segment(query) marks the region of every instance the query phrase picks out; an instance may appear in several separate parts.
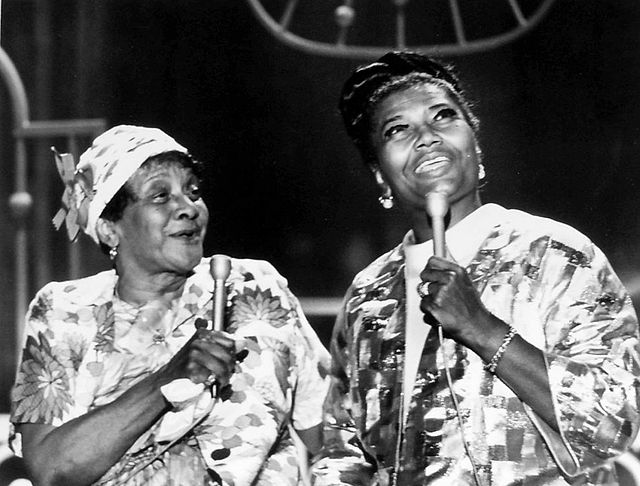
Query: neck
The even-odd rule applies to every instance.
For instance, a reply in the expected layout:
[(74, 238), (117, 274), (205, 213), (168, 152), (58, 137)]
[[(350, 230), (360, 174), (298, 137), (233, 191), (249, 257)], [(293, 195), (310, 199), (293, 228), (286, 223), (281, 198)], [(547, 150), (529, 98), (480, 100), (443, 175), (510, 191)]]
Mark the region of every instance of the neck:
[[(480, 197), (476, 194), (474, 198), (467, 201), (461, 201), (452, 203), (450, 209), (447, 221), (447, 229), (452, 227), (481, 206)], [(416, 243), (420, 243), (433, 239), (433, 233), (430, 219), (425, 210), (412, 212), (412, 228), (414, 232)]]
[(183, 290), (186, 277), (173, 274), (160, 274), (146, 279), (134, 278), (130, 276), (125, 272), (118, 279), (115, 291), (119, 298), (133, 305), (141, 305), (148, 302), (161, 300), (167, 302), (169, 302), (181, 296)]

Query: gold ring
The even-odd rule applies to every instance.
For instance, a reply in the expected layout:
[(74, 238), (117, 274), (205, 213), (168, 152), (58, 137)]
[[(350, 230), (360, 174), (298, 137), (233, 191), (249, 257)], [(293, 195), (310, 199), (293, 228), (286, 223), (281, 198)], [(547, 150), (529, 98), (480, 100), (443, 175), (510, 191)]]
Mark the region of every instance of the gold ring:
[(429, 295), (429, 290), (428, 288), (429, 282), (423, 282), (425, 281), (421, 282), (417, 285), (417, 292), (420, 297), (423, 298)]

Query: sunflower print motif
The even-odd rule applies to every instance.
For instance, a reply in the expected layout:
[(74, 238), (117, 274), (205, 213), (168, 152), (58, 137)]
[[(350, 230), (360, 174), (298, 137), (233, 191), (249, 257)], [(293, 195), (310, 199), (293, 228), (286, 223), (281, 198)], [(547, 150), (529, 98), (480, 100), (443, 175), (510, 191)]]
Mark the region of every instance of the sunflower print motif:
[(13, 394), (22, 398), (13, 412), (14, 420), (18, 422), (31, 422), (52, 423), (54, 419), (60, 419), (73, 401), (69, 390), (69, 379), (65, 368), (52, 354), (51, 347), (46, 336), (41, 331), (36, 338), (30, 335), (27, 339)]
[(245, 325), (257, 322), (263, 322), (268, 323), (277, 328), (287, 325), (291, 310), (284, 307), (280, 297), (272, 294), (271, 288), (262, 289), (257, 285), (255, 289), (247, 288), (234, 299), (230, 322), (229, 332), (233, 332)]

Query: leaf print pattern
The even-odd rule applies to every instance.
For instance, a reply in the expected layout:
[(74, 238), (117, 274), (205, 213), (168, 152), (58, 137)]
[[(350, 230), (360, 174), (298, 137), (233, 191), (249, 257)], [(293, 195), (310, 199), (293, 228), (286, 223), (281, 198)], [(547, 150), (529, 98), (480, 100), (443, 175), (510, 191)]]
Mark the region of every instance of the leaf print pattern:
[(69, 381), (65, 367), (54, 358), (48, 339), (43, 333), (38, 333), (37, 340), (30, 335), (27, 339), (13, 395), (23, 397), (13, 412), (14, 423), (28, 422), (45, 423), (52, 423), (54, 419), (60, 419), (72, 402), (69, 389)]
[(69, 333), (62, 336), (62, 338), (58, 345), (54, 346), (52, 350), (57, 359), (64, 368), (71, 369), (77, 372), (81, 364), (89, 345), (89, 344), (81, 335)]
[(43, 296), (31, 307), (31, 318), (34, 320), (44, 322), (46, 321), (46, 316), (47, 312), (51, 310), (52, 307), (50, 299)]
[(94, 313), (95, 319), (98, 324), (98, 330), (94, 340), (95, 344), (94, 349), (105, 353), (112, 352), (114, 348), (113, 344), (115, 333), (115, 316), (112, 302), (108, 302), (95, 308)]

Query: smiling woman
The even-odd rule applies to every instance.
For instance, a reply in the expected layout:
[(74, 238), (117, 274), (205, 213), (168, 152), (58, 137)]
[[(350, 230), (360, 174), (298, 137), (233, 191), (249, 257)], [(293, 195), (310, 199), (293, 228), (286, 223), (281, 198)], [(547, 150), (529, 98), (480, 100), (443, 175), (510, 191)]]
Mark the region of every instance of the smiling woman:
[(74, 168), (67, 154), (57, 157), (66, 181), (65, 208), (54, 218), (58, 226), (64, 219), (72, 239), (80, 229), (100, 245), (112, 261), (114, 269), (78, 280), (50, 283), (38, 292), (27, 313), (25, 342), (12, 396), (12, 446), (23, 457), (34, 483), (44, 485), (282, 484), (296, 486), (302, 473), (298, 465), (298, 453), (291, 429), (296, 431), (308, 451), (315, 452), (320, 444), (321, 406), (326, 389), (327, 353), (305, 318), (285, 279), (266, 261), (227, 259), (231, 268), (224, 284), (227, 301), (222, 300), (223, 330), (211, 330), (214, 282), (210, 258), (203, 258), (202, 246), (209, 214), (200, 192), (199, 165), (182, 145), (158, 129), (120, 125), (99, 136)]
[[(504, 485), (619, 484), (611, 459), (627, 451), (638, 431), (638, 383), (640, 355), (637, 319), (628, 294), (601, 251), (587, 237), (565, 224), (492, 204), (481, 204), (478, 183), (486, 176), (476, 133), (478, 124), (451, 69), (418, 53), (392, 51), (373, 63), (356, 70), (344, 85), (340, 106), (347, 131), (357, 145), (382, 191), (381, 202), (386, 209), (398, 201), (412, 227), (398, 246), (377, 259), (356, 276), (345, 297), (332, 336), (332, 387), (328, 395), (325, 443), (312, 468), (316, 486), (356, 485)], [(427, 215), (426, 202), (438, 200), (444, 221)], [(435, 232), (446, 224), (445, 236)]]

